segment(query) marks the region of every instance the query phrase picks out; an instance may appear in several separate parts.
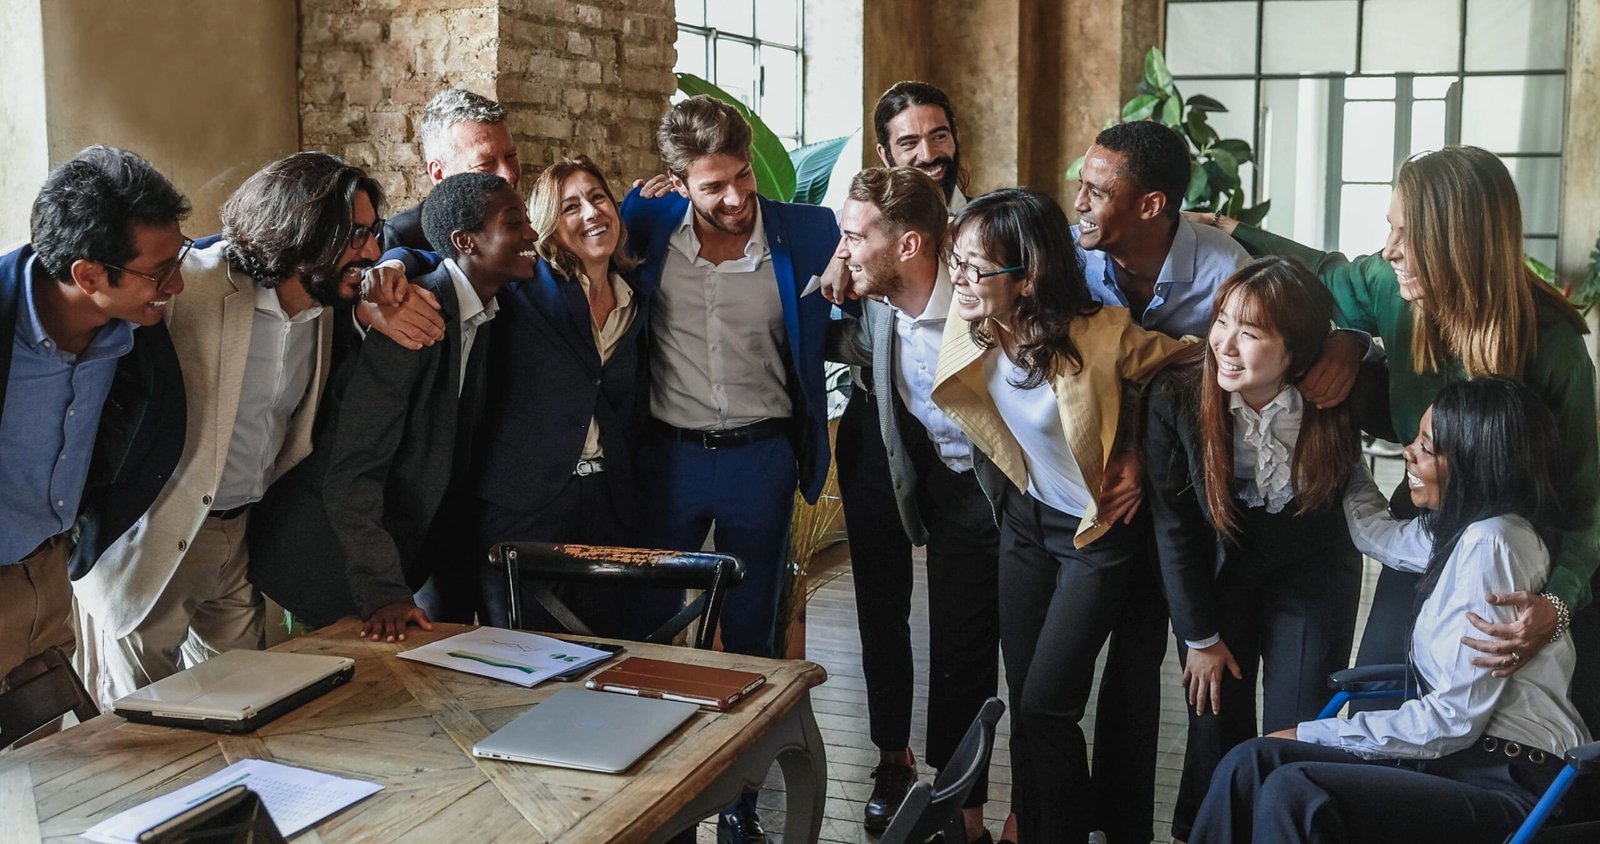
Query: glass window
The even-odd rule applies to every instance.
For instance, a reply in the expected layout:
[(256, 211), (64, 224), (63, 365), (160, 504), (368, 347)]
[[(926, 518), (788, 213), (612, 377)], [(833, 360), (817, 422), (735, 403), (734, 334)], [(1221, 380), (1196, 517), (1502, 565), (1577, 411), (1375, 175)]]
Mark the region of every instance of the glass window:
[(1361, 102), (1346, 102), (1344, 109), (1342, 145), (1342, 176), (1344, 181), (1389, 183), (1394, 176), (1395, 166), (1394, 140), (1395, 136), (1395, 103), (1386, 101)]
[(774, 133), (780, 136), (798, 136), (800, 132), (800, 56), (792, 50), (764, 45), (761, 49), (761, 106), (760, 113)]
[(1168, 3), (1166, 56), (1170, 68), (1182, 68), (1184, 74), (1199, 75), (1254, 73), (1256, 64), (1256, 0), (1230, 2)]
[(1337, 250), (1349, 256), (1363, 255), (1380, 252), (1388, 235), (1387, 212), (1392, 188), (1387, 185), (1350, 184), (1342, 186)]
[(1480, 146), (1495, 152), (1560, 152), (1564, 130), (1565, 79), (1561, 76), (1486, 76), (1466, 79), (1463, 86), (1461, 113), (1461, 143)]
[(1523, 215), (1524, 231), (1531, 234), (1554, 234), (1559, 229), (1561, 162), (1559, 158), (1549, 157), (1529, 157), (1525, 158), (1506, 158), (1505, 162), (1517, 187)]
[(730, 39), (719, 38), (716, 42), (715, 52), (716, 70), (713, 82), (752, 109), (760, 113), (756, 96), (759, 83), (755, 60), (755, 48), (750, 44)]
[(791, 46), (798, 46), (800, 41), (799, 32), (799, 12), (797, 0), (764, 0), (756, 7), (756, 36), (762, 41), (778, 43)]
[(1565, 68), (1568, 37), (1567, 3), (1548, 0), (1468, 0), (1465, 51), (1466, 70), (1494, 71), (1515, 70), (1561, 70)]
[(686, 29), (680, 28), (675, 45), (677, 52), (675, 71), (692, 74), (704, 78), (709, 78), (706, 65), (706, 37)]
[(1263, 10), (1262, 73), (1294, 73), (1336, 70), (1347, 72), (1354, 71), (1358, 3), (1354, 0), (1267, 0)]
[(1460, 13), (1458, 0), (1366, 0), (1363, 14), (1360, 72), (1367, 73), (1437, 72), (1457, 70), (1460, 46)]
[(798, 146), (803, 135), (804, 95), (802, 83), (803, 57), (801, 0), (677, 0), (678, 30), (676, 72), (695, 74), (717, 85), (758, 114), (789, 148)]
[(705, 25), (729, 33), (747, 36), (754, 36), (754, 3), (749, 0), (705, 0)]

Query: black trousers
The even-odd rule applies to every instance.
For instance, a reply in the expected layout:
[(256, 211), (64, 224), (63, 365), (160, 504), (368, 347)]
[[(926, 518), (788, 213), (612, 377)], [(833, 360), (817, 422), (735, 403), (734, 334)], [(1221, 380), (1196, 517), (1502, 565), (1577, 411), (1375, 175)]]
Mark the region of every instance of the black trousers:
[[(1151, 840), (1156, 717), (1145, 720), (1144, 710), (1108, 713), (1105, 692), (1100, 698), (1094, 770), (1091, 774), (1082, 724), (1097, 656), (1121, 618), (1140, 615), (1141, 577), (1155, 578), (1149, 552), (1151, 526), (1143, 511), (1130, 525), (1117, 524), (1087, 548), (1075, 549), (1073, 539), (1079, 520), (1010, 487), (1004, 492), (1000, 545), (1000, 597), (1002, 652), (1011, 696), (1012, 807), (1018, 818), (1020, 839), (1029, 842), (1079, 842), (1095, 829), (1104, 829), (1113, 842)], [(1108, 658), (1107, 674), (1130, 667), (1114, 646)], [(1148, 699), (1152, 709), (1159, 706), (1159, 693), (1153, 689)], [(1150, 749), (1149, 760), (1137, 756)]]
[[(1262, 508), (1241, 508), (1237, 547), (1230, 548), (1226, 562), (1215, 582), (1221, 636), (1244, 674), (1237, 680), (1225, 672), (1220, 686), (1221, 712), (1197, 716), (1190, 708), (1184, 768), (1174, 811), (1172, 837), (1186, 840), (1219, 761), (1235, 746), (1262, 733), (1274, 732), (1314, 718), (1329, 698), (1328, 675), (1349, 665), (1361, 583), (1361, 557), (1350, 541), (1342, 509), (1337, 506), (1298, 516), (1293, 503), (1275, 515)], [(1256, 719), (1256, 685), (1264, 667), (1262, 719), (1258, 733)], [(1187, 649), (1180, 643), (1180, 655), (1187, 660)]]
[(1498, 844), (1519, 825), (1561, 768), (1555, 757), (1541, 765), (1484, 750), (1481, 743), (1434, 761), (1367, 760), (1342, 750), (1287, 739), (1257, 738), (1240, 745), (1227, 755), (1218, 770), (1189, 840), (1190, 844), (1225, 844), (1319, 842), (1437, 842)]
[[(926, 760), (942, 770), (985, 701), (998, 688), (998, 530), (992, 509), (973, 472), (952, 472), (926, 444), (926, 433), (913, 422), (904, 428), (918, 471), (917, 502), (929, 534), (926, 553), (930, 644), (927, 715)], [(872, 741), (880, 750), (896, 750), (909, 745), (914, 676), (909, 630), (912, 571), (909, 541), (905, 539), (891, 490), (877, 490), (878, 500), (893, 512), (873, 514), (860, 495), (875, 485), (862, 483), (861, 472), (875, 468), (870, 460), (860, 460), (854, 470), (858, 484), (848, 493), (841, 484), (851, 545)], [(987, 771), (968, 795), (968, 807), (987, 803)], [(897, 556), (869, 557), (877, 549), (891, 549), (893, 539), (906, 544), (903, 566)], [(884, 458), (875, 414), (869, 418), (878, 456)], [(887, 458), (881, 465), (882, 486), (888, 487)], [(850, 453), (857, 457), (870, 457), (870, 448)], [(848, 439), (842, 421), (838, 440)], [(841, 479), (847, 464), (841, 456)], [(849, 509), (852, 493), (858, 506)]]

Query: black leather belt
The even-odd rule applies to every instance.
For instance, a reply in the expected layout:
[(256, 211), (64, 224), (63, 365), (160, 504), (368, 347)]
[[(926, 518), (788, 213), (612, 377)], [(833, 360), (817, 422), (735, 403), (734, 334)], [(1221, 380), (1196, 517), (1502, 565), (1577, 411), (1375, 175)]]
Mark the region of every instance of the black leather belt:
[(702, 431), (677, 428), (652, 419), (650, 427), (653, 434), (682, 442), (696, 444), (707, 449), (715, 449), (741, 446), (782, 435), (788, 431), (789, 419), (768, 419), (736, 428)]
[(244, 514), (251, 507), (250, 503), (232, 508), (220, 510), (211, 510), (207, 516), (225, 521), (234, 519)]
[(1548, 765), (1559, 767), (1564, 765), (1561, 756), (1539, 748), (1523, 745), (1517, 742), (1485, 735), (1478, 744), (1479, 749), (1492, 755), (1502, 755), (1512, 760), (1538, 765)]

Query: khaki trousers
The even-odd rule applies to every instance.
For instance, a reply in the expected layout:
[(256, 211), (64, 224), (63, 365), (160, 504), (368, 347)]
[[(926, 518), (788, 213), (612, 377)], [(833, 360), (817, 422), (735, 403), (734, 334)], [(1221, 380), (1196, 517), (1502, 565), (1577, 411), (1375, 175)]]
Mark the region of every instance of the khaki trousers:
[(63, 534), (48, 540), (23, 560), (9, 565), (0, 565), (0, 692), (9, 687), (10, 674), (24, 662), (48, 649), (58, 649), (64, 657), (70, 657), (74, 647), (74, 636), (70, 626), (71, 592), (67, 563), (70, 544)]

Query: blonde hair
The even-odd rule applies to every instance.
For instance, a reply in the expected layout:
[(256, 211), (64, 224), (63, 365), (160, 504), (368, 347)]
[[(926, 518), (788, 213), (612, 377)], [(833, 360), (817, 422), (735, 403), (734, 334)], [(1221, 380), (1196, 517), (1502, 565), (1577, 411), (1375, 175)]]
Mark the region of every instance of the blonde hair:
[(1469, 377), (1488, 375), (1520, 376), (1537, 347), (1538, 329), (1537, 300), (1542, 297), (1559, 307), (1563, 315), (1584, 331), (1583, 319), (1573, 307), (1525, 266), (1522, 214), (1515, 186), (1505, 165), (1493, 154), (1473, 146), (1455, 146), (1418, 154), (1403, 163), (1395, 180), (1407, 229), (1405, 251), (1424, 296), (1412, 307), (1414, 371), (1439, 371), (1456, 359)]
[[(557, 233), (564, 183), (580, 171), (592, 175), (611, 201), (619, 232), (617, 246), (611, 257), (611, 270), (625, 273), (641, 264), (627, 249), (627, 229), (622, 223), (620, 209), (604, 175), (586, 154), (558, 160), (543, 170), (535, 180), (531, 190), (528, 204), (529, 222), (538, 233), (536, 252), (549, 264), (556, 276), (574, 281), (583, 270), (582, 262), (558, 240)], [(604, 280), (590, 279), (594, 284)]]

